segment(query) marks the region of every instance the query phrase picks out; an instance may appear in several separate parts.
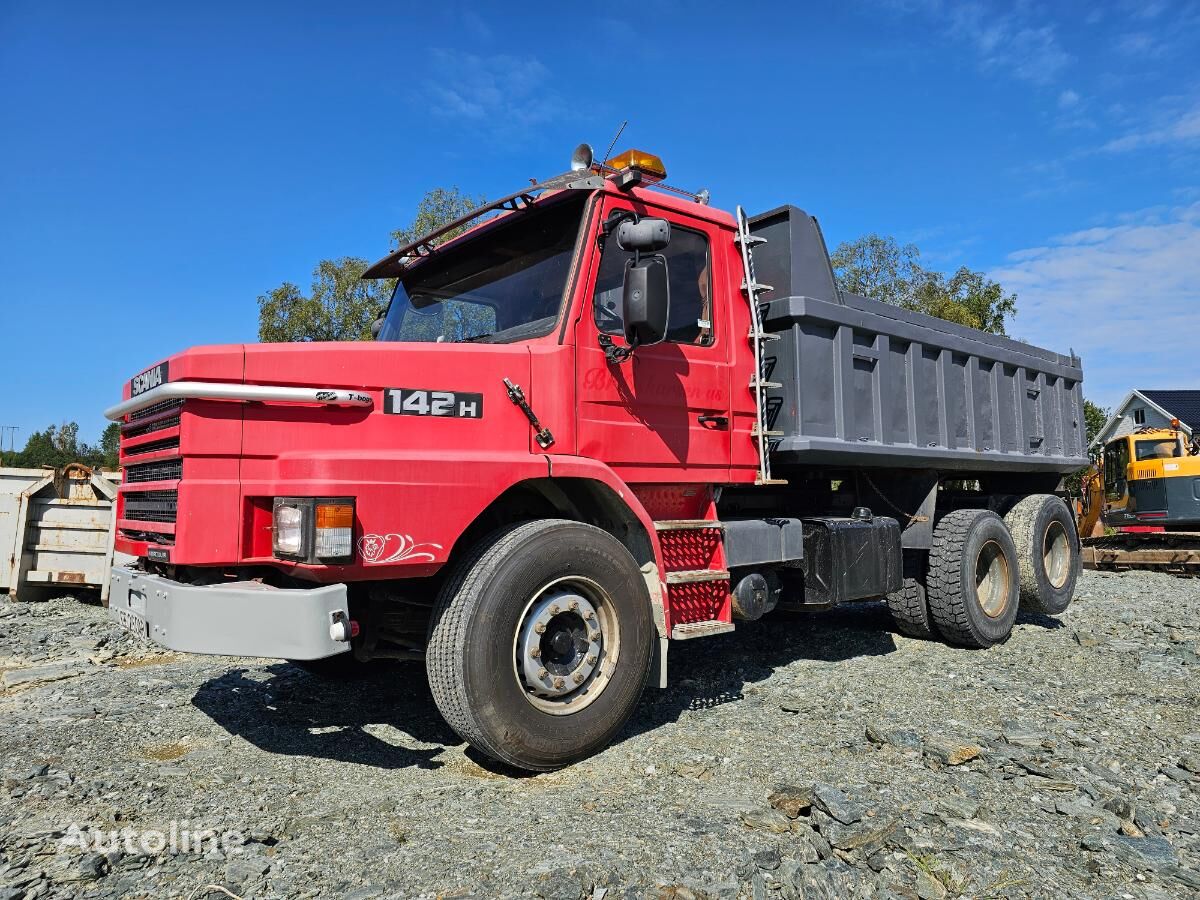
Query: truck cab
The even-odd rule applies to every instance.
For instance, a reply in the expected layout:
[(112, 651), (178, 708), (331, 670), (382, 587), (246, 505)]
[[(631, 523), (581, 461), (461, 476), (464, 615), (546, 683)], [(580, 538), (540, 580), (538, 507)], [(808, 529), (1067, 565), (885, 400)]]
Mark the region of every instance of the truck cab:
[[(1008, 638), (1019, 602), (1053, 613), (1069, 603), (1078, 566), (1078, 539), (1054, 485), (1083, 460), (1079, 361), (839, 292), (816, 220), (789, 206), (753, 219), (711, 208), (705, 196), (666, 186), (662, 160), (637, 150), (598, 165), (581, 146), (570, 171), (518, 191), (387, 255), (363, 276), (395, 281), (373, 342), (220, 345), (186, 350), (137, 373), (107, 415), (121, 424), (124, 479), (118, 503), (117, 547), (140, 561), (113, 570), (111, 614), (124, 628), (186, 652), (285, 658), (315, 670), (384, 658), (422, 660), (438, 709), (460, 736), (499, 761), (534, 770), (552, 769), (598, 751), (619, 731), (648, 680), (665, 687), (670, 642), (724, 634), (785, 604), (815, 608), (885, 597), (904, 632), (982, 648)], [(755, 247), (778, 287), (755, 277)]]

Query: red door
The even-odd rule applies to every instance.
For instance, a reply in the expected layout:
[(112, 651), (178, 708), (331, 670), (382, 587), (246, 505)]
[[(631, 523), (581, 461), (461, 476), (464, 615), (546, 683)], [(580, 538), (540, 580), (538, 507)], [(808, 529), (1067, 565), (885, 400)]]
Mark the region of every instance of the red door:
[[(605, 461), (627, 482), (727, 482), (730, 468), (730, 431), (729, 324), (723, 310), (709, 302), (716, 295), (713, 285), (725, 283), (724, 255), (713, 251), (723, 232), (708, 223), (648, 209), (639, 203), (640, 214), (669, 218), (672, 226), (671, 244), (662, 254), (668, 263), (671, 305), (668, 339), (660, 344), (638, 348), (629, 359), (619, 363), (607, 361), (600, 336), (608, 333), (616, 345), (624, 346), (620, 315), (623, 274), (629, 255), (617, 246), (615, 229), (592, 260), (577, 328), (578, 430), (579, 454)], [(608, 199), (600, 221), (606, 221), (616, 211), (633, 209), (627, 201)]]

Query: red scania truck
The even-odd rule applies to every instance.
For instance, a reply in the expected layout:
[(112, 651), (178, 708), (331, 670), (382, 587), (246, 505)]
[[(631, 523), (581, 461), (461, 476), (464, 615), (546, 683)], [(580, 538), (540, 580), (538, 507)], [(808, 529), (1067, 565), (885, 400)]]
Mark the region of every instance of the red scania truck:
[(122, 429), (117, 546), (139, 562), (112, 572), (111, 614), (121, 625), (168, 647), (187, 652), (286, 658), (316, 668), (385, 658), (423, 660), (436, 705), (459, 736), (496, 760), (533, 771), (556, 768), (600, 750), (621, 730), (649, 680), (665, 686), (670, 642), (718, 635), (779, 608), (827, 608), (840, 603), (885, 597), (901, 631), (974, 648), (1006, 640), (1019, 608), (1060, 614), (1071, 600), (1081, 556), (1072, 518), (1056, 491), (1062, 475), (1086, 464), (1079, 360), (838, 290), (817, 220), (790, 205), (750, 218), (713, 209), (706, 196), (668, 187), (660, 159), (635, 150), (598, 165), (581, 146), (568, 172), (518, 191), (389, 254), (363, 276), (396, 281), (372, 342), (211, 345), (183, 351), (135, 375), (108, 414)]

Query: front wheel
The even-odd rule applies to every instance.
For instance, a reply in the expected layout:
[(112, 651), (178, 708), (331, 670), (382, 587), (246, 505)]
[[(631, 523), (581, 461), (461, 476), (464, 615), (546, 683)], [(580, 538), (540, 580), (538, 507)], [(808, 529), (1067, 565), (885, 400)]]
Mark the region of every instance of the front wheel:
[(426, 656), (427, 673), (434, 700), (450, 726), (476, 749), (503, 763), (533, 771), (545, 771), (567, 765), (601, 750), (626, 722), (636, 706), (650, 666), (654, 635), (649, 594), (637, 564), (626, 548), (611, 535), (596, 527), (566, 520), (539, 520), (508, 527), (494, 534), (458, 563), (441, 591), (432, 616)]

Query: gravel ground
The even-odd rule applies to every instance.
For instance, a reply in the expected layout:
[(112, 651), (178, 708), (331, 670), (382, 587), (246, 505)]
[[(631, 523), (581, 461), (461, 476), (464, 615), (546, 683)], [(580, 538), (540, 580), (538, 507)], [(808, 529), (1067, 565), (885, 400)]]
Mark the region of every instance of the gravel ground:
[(0, 900), (81, 897), (548, 897), (1113, 897), (1156, 898), (1200, 895), (1200, 582), (1147, 573), (1083, 574), (1075, 603), (1061, 621), (1023, 616), (1010, 642), (986, 652), (965, 651), (897, 636), (880, 604), (859, 605), (821, 615), (768, 617), (728, 635), (672, 648), (672, 688), (647, 691), (636, 718), (607, 752), (564, 771), (529, 778), (498, 769), (462, 745), (439, 718), (417, 666), (397, 664), (354, 684), (323, 681), (284, 663), (167, 654), (117, 631), (99, 608), (64, 598), (40, 604), (0, 604), (0, 767)]

